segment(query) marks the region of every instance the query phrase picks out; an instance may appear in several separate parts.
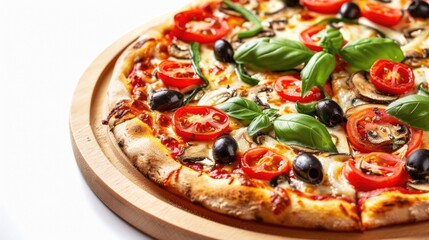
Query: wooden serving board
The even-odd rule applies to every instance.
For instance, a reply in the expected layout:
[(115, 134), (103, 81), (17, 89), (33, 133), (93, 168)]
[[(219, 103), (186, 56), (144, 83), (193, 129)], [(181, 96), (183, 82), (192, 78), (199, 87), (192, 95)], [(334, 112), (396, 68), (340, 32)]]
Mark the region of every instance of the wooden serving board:
[(82, 174), (90, 187), (102, 202), (120, 217), (133, 226), (151, 236), (160, 239), (262, 239), (374, 239), (378, 238), (391, 239), (429, 238), (429, 222), (394, 226), (363, 232), (344, 233), (288, 228), (236, 219), (213, 212), (168, 192), (146, 178), (132, 166), (118, 147), (107, 126), (101, 124), (103, 118), (107, 117), (106, 108), (106, 92), (116, 59), (126, 46), (136, 39), (143, 30), (165, 19), (161, 17), (132, 31), (114, 43), (96, 58), (83, 75), (78, 84), (73, 98), (70, 115), (70, 131), (75, 157)]

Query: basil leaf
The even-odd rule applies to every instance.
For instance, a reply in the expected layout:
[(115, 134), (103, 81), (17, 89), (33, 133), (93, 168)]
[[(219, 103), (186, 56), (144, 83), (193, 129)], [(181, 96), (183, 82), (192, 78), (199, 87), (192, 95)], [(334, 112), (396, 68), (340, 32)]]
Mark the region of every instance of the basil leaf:
[(288, 70), (308, 61), (314, 53), (303, 45), (302, 43), (296, 41), (285, 39), (262, 38), (248, 42), (240, 46), (236, 51), (234, 55), (234, 59), (237, 64), (245, 64), (265, 70), (277, 71)]
[(428, 85), (423, 83), (423, 82), (418, 85), (419, 94), (426, 96), (429, 96), (429, 92)]
[(399, 62), (404, 59), (404, 55), (401, 49), (392, 39), (380, 38), (364, 38), (366, 39), (361, 39), (350, 42), (339, 51), (339, 54), (345, 61), (358, 70), (362, 70), (369, 71), (374, 62), (380, 59), (384, 59)]
[(239, 64), (237, 66), (237, 71), (239, 75), (240, 80), (247, 84), (251, 85), (253, 86), (258, 84), (260, 80), (253, 78), (246, 73), (243, 67), (243, 65)]
[(411, 95), (397, 100), (388, 105), (386, 112), (390, 115), (415, 128), (421, 129), (429, 132), (429, 97), (420, 95)]
[(295, 103), (295, 107), (298, 113), (300, 113), (312, 116), (316, 113), (316, 111), (315, 107), (318, 102), (316, 101), (304, 104), (297, 102)]
[(310, 116), (297, 113), (292, 114), (288, 114), (278, 118), (274, 122), (274, 130), (277, 137), (280, 141), (286, 144), (295, 145), (319, 150), (329, 152), (338, 152), (335, 145), (332, 141), (331, 136), (324, 125), (314, 118)]
[(342, 46), (344, 42), (344, 39), (342, 34), (338, 29), (332, 28), (327, 28), (323, 36), (320, 44), (324, 49), (327, 52), (332, 54), (336, 54), (339, 49), (341, 49)]
[(226, 5), (230, 8), (239, 13), (245, 18), (253, 24), (253, 25), (249, 30), (240, 32), (237, 34), (238, 38), (246, 38), (251, 37), (259, 33), (262, 29), (262, 24), (258, 17), (250, 11), (244, 7), (234, 3), (228, 0), (223, 0), (222, 3)]
[(221, 104), (216, 106), (219, 109), (223, 111), (228, 115), (237, 119), (244, 120), (251, 120), (261, 115), (262, 115), (262, 111), (256, 103), (250, 100), (243, 98), (238, 97), (235, 97), (231, 98), (227, 101)]
[(313, 56), (301, 71), (302, 89), (301, 96), (305, 96), (315, 85), (320, 87), (324, 85), (333, 71), (335, 67), (336, 61), (334, 55), (326, 52), (319, 52), (313, 55)]
[(253, 136), (258, 133), (264, 133), (268, 132), (272, 130), (272, 126), (273, 124), (268, 115), (264, 114), (257, 117), (251, 122), (247, 128), (247, 134), (248, 132), (249, 136)]

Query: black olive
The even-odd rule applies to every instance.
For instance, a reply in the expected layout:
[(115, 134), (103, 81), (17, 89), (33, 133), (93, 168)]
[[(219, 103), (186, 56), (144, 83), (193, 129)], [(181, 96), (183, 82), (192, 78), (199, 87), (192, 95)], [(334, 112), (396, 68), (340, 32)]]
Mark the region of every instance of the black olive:
[(344, 114), (342, 108), (334, 101), (329, 99), (325, 99), (320, 101), (315, 105), (316, 114), (320, 121), (329, 127), (332, 127), (342, 122), (344, 118), (343, 116)]
[(233, 57), (234, 53), (233, 49), (231, 45), (228, 41), (221, 39), (222, 40), (217, 40), (214, 45), (214, 53), (215, 57), (218, 61), (225, 62), (234, 62), (234, 61)]
[(293, 170), (296, 177), (301, 180), (308, 183), (313, 184), (319, 184), (323, 179), (323, 168), (318, 158), (317, 158), (311, 154), (307, 153), (303, 153), (299, 155), (298, 155), (296, 159), (294, 160), (293, 165)]
[(343, 3), (340, 9), (339, 12), (342, 18), (351, 19), (357, 19), (361, 16), (361, 12), (359, 7), (356, 3), (352, 2)]
[(152, 110), (171, 110), (179, 107), (183, 104), (184, 96), (183, 94), (177, 91), (171, 90), (161, 90), (153, 93), (149, 103)]
[(216, 163), (223, 164), (230, 164), (234, 161), (235, 157), (238, 147), (236, 140), (232, 137), (228, 135), (223, 135), (216, 139), (214, 143), (213, 144), (213, 157)]
[(419, 149), (417, 150), (416, 150), (410, 154), (406, 161), (406, 169), (411, 178), (417, 180), (423, 180), (429, 177), (429, 150), (423, 149)]
[(411, 16), (421, 18), (429, 18), (429, 3), (426, 2), (422, 0), (413, 0), (411, 4), (409, 6), (407, 10)]
[(299, 6), (300, 5), (300, 1), (298, 0), (284, 0), (284, 4), (285, 2), (286, 6), (291, 7)]

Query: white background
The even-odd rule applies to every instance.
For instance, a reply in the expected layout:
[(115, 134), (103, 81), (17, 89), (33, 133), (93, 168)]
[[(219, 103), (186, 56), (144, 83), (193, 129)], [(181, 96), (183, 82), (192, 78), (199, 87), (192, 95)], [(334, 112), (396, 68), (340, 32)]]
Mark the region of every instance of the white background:
[(125, 0), (112, 2), (99, 0), (87, 1), (80, 0), (64, 1), (55, 0), (19, 1), (0, 0), (0, 240), (15, 239), (146, 239), (145, 235), (128, 225), (102, 204), (85, 183), (76, 164), (71, 146), (68, 122), (71, 101), (75, 86), (85, 70), (96, 57), (114, 41), (147, 21), (185, 5), (192, 0)]

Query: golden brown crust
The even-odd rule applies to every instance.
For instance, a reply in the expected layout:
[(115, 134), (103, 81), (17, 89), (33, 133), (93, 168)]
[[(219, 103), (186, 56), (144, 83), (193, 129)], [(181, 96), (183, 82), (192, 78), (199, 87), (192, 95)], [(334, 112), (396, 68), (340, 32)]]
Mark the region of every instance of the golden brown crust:
[(151, 129), (144, 123), (136, 118), (116, 125), (113, 131), (115, 137), (125, 153), (136, 167), (145, 175), (162, 186), (175, 193), (215, 211), (243, 219), (260, 221), (288, 226), (307, 228), (317, 228), (338, 231), (360, 230), (359, 218), (355, 204), (347, 201), (332, 198), (317, 200), (298, 192), (289, 189), (275, 188), (277, 189), (252, 187), (241, 185), (239, 181), (231, 181), (231, 179), (215, 179), (182, 165), (170, 157), (168, 150), (161, 144), (159, 140), (151, 135)]

